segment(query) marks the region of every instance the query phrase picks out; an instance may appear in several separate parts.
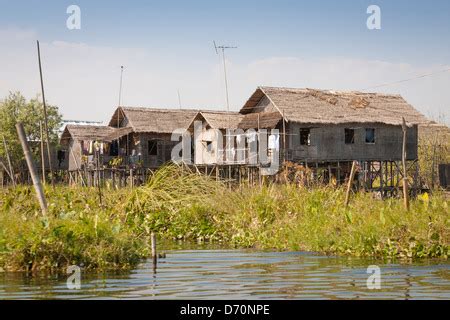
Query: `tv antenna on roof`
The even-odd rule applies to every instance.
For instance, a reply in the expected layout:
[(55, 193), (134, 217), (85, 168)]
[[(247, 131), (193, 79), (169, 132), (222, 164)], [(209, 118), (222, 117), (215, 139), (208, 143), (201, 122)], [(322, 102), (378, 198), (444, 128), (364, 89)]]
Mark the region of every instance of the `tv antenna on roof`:
[(124, 67), (123, 65), (119, 68), (121, 68), (120, 79), (119, 93), (117, 113), (117, 128), (121, 127), (120, 126), (120, 110), (122, 98), (122, 93), (123, 75)]
[(121, 105), (122, 91), (122, 87), (123, 75), (124, 67), (123, 65), (119, 68), (121, 68), (120, 78), (119, 95), (119, 108)]
[(181, 110), (182, 109), (181, 98), (180, 94), (180, 90), (178, 88), (177, 92), (179, 105), (179, 109)]
[(223, 46), (225, 45), (217, 46), (215, 42), (216, 41), (213, 41), (216, 53), (216, 54), (220, 54), (219, 53), (218, 49), (221, 49), (222, 53), (223, 62), (224, 72), (225, 85), (226, 95), (227, 111), (229, 111), (229, 105), (228, 86), (226, 69), (225, 53), (225, 49), (231, 49), (238, 48), (235, 46)]

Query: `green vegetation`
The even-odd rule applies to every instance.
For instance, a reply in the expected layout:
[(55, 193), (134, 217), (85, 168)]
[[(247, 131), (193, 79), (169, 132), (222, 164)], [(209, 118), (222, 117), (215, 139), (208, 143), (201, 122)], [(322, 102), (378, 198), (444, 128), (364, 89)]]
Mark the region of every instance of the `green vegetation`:
[[(43, 111), (43, 105), (37, 97), (28, 101), (25, 98), (20, 92), (10, 93), (10, 94), (0, 102), (0, 117), (1, 121), (0, 128), (0, 159), (6, 159), (6, 153), (1, 139), (5, 138), (13, 167), (18, 171), (19, 166), (23, 164), (24, 158), (23, 152), (18, 138), (15, 126), (17, 122), (22, 122), (26, 133), (27, 133), (29, 141), (38, 142), (29, 144), (34, 155), (35, 159), (40, 159), (39, 149), (40, 133), (40, 129), (39, 122), (44, 120)], [(60, 115), (57, 106), (47, 106), (49, 137), (50, 143), (55, 143), (58, 141), (57, 132), (62, 121), (62, 116)]]
[(436, 186), (439, 179), (438, 174), (438, 165), (441, 164), (450, 163), (450, 130), (446, 130), (431, 132), (427, 134), (422, 134), (419, 143), (418, 150), (420, 173), (420, 177), (423, 183), (431, 188)]
[(36, 271), (41, 270), (56, 271), (73, 264), (82, 265), (87, 269), (127, 269), (138, 263), (141, 258), (148, 256), (147, 248), (144, 244), (145, 238), (135, 234), (133, 229), (129, 228), (123, 222), (123, 215), (119, 215), (116, 206), (124, 200), (124, 190), (119, 190), (105, 195), (104, 202), (106, 206), (100, 207), (96, 194), (93, 189), (81, 188), (57, 187), (54, 191), (50, 186), (46, 190), (49, 207), (48, 216), (43, 217), (34, 196), (32, 187), (21, 187), (15, 189), (3, 190), (1, 195), (0, 232), (0, 269), (7, 270)]
[(349, 208), (344, 208), (344, 190), (328, 187), (302, 188), (292, 185), (268, 185), (261, 188), (243, 186), (231, 191), (224, 185), (206, 177), (184, 172), (172, 165), (159, 169), (146, 186), (134, 189), (104, 190), (106, 207), (100, 206), (94, 189), (61, 187), (46, 190), (50, 205), (48, 217), (43, 219), (30, 188), (26, 187), (1, 191), (0, 234), (0, 267), (6, 270), (48, 270), (62, 268), (70, 264), (84, 264), (86, 268), (99, 269), (131, 268), (142, 258), (148, 256), (148, 238), (151, 231), (157, 232), (161, 238), (218, 242), (237, 247), (253, 247), (263, 249), (315, 251), (332, 254), (412, 259), (427, 257), (436, 257), (447, 259), (449, 251), (449, 201), (437, 193), (431, 197), (425, 195), (413, 201), (409, 212), (404, 210), (401, 199), (377, 200), (367, 193), (359, 193), (353, 196)]

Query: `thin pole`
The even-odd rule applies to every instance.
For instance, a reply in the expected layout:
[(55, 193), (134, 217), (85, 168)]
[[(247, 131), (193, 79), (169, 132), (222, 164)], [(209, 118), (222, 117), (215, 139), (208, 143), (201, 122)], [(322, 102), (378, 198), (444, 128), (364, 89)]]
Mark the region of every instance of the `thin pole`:
[(285, 118), (285, 114), (283, 110), (283, 161), (286, 166), (286, 171), (285, 171), (287, 174), (286, 154), (286, 127), (285, 122), (286, 124)]
[(47, 111), (45, 96), (44, 89), (43, 78), (41, 61), (39, 40), (38, 42), (37, 40), (38, 59), (39, 65), (40, 78), (42, 95), (44, 112), (44, 127), (46, 135), (47, 152), (49, 165), (50, 175), (52, 186), (54, 186), (53, 172), (52, 167), (51, 156), (49, 138), (48, 122)]
[(357, 161), (353, 161), (351, 169), (351, 171), (347, 187), (345, 201), (345, 207), (348, 207), (350, 195), (350, 193), (353, 182), (355, 176), (356, 170)]
[(432, 165), (431, 172), (431, 184), (432, 190), (434, 190), (435, 184), (435, 169), (436, 149), (438, 141), (438, 133), (436, 133), (433, 145)]
[(42, 213), (45, 216), (47, 212), (47, 204), (44, 193), (42, 185), (36, 171), (35, 165), (27, 142), (26, 134), (23, 127), (22, 123), (16, 123), (16, 129), (20, 140), (27, 164), (33, 183), (37, 196), (39, 202), (41, 207)]
[(74, 161), (76, 165), (78, 174), (79, 174), (82, 184), (83, 186), (83, 183), (86, 187), (87, 185), (84, 180), (83, 176), (81, 172), (81, 170), (78, 164), (78, 162), (73, 152), (72, 148), (70, 148), (71, 154)]
[(101, 188), (100, 183), (100, 151), (95, 151), (96, 156), (96, 160), (97, 178), (97, 182), (98, 192), (99, 196), (100, 206), (103, 207), (102, 196)]
[(122, 88), (123, 78), (123, 71), (124, 67), (122, 65), (121, 68), (121, 73), (120, 80), (119, 95), (119, 105), (118, 105), (120, 108), (121, 104)]
[(156, 236), (154, 232), (151, 232), (151, 250), (153, 266), (153, 270), (156, 271), (157, 261), (157, 255), (156, 240)]
[(42, 175), (42, 181), (44, 185), (46, 184), (45, 169), (45, 160), (44, 147), (43, 132), (42, 121), (39, 122), (40, 127), (40, 131), (41, 147), (41, 157)]
[(15, 184), (14, 173), (10, 158), (9, 152), (8, 150), (6, 141), (4, 135), (2, 135), (5, 151), (7, 158), (9, 169), (9, 174), (12, 181), (13, 186), (15, 187)]
[[(10, 172), (6, 167), (2, 161), (0, 161), (0, 165), (1, 165), (8, 175), (8, 177), (9, 175), (12, 181), (13, 179), (13, 177), (12, 177)], [(2, 187), (3, 185), (3, 181), (2, 182)], [(1, 178), (3, 179), (3, 177)]]
[(406, 122), (404, 118), (402, 118), (402, 129), (403, 133), (402, 154), (402, 164), (404, 173), (403, 180), (404, 205), (406, 210), (409, 210), (409, 203), (408, 182), (407, 177), (406, 156), (406, 147), (407, 127)]
[(225, 87), (226, 91), (226, 95), (227, 111), (229, 111), (229, 104), (228, 87), (227, 76), (226, 69), (225, 52), (225, 48), (222, 48), (223, 63), (224, 71)]
[(180, 94), (179, 90), (177, 90), (179, 104), (179, 108), (182, 109), (182, 106)]

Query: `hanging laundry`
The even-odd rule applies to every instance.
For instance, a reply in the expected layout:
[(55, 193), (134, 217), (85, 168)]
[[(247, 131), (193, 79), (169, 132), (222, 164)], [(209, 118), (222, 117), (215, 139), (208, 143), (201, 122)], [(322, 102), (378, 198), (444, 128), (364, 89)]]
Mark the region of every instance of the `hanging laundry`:
[(269, 136), (268, 143), (268, 147), (269, 149), (273, 149), (278, 151), (279, 149), (279, 134), (272, 134)]
[(89, 147), (89, 141), (85, 141), (87, 140), (83, 141), (82, 140), (81, 146), (82, 144), (82, 148), (83, 154), (84, 154), (88, 153)]
[(100, 143), (97, 141), (95, 141), (93, 145), (93, 148), (95, 152), (99, 152), (100, 150)]
[(275, 135), (270, 135), (268, 139), (268, 148), (270, 149), (274, 149), (276, 148), (275, 143), (276, 140)]
[(248, 141), (248, 143), (252, 143), (252, 142), (256, 141), (256, 132), (249, 132), (246, 134)]
[(279, 138), (280, 138), (279, 134), (275, 134), (275, 150), (277, 150), (278, 152), (280, 144), (279, 142)]

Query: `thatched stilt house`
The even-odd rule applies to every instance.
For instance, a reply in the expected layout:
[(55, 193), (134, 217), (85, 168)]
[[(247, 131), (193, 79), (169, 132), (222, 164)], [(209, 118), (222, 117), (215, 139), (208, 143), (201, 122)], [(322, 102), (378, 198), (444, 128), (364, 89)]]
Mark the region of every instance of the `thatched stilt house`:
[(185, 109), (163, 109), (130, 107), (118, 107), (115, 111), (108, 125), (120, 129), (109, 135), (109, 139), (118, 143), (119, 155), (127, 159), (126, 164), (133, 164), (138, 163), (147, 168), (156, 168), (171, 160), (171, 155), (172, 149), (179, 141), (171, 141), (172, 133), (177, 129), (186, 129), (198, 111)]
[(102, 164), (106, 163), (114, 156), (110, 147), (109, 140), (106, 138), (116, 130), (113, 128), (108, 126), (90, 125), (66, 125), (60, 139), (60, 144), (65, 153), (64, 161), (65, 159), (69, 171), (80, 170), (86, 165), (88, 165), (94, 161), (94, 144), (97, 142), (96, 146), (100, 149), (99, 152)]
[[(236, 130), (243, 117), (240, 113), (236, 112), (214, 111), (200, 111), (191, 122), (188, 129), (192, 136), (194, 145), (193, 164), (202, 165), (236, 163), (237, 158), (236, 156), (239, 147), (236, 143), (235, 135), (239, 134)], [(225, 152), (226, 146), (231, 143), (230, 149), (235, 150), (227, 159)]]
[(401, 160), (402, 154), (402, 116), (406, 119), (409, 127), (407, 137), (407, 160), (413, 160), (417, 159), (418, 124), (424, 121), (425, 117), (417, 111), (399, 95), (353, 92), (339, 92), (319, 90), (264, 87), (259, 86), (239, 112), (245, 116), (241, 123), (248, 127), (256, 127), (259, 115), (261, 123), (270, 122), (268, 127), (278, 127), (282, 132), (284, 118), (285, 144), (281, 146), (285, 151), (285, 155), (288, 160), (299, 161), (335, 161), (358, 160)]

